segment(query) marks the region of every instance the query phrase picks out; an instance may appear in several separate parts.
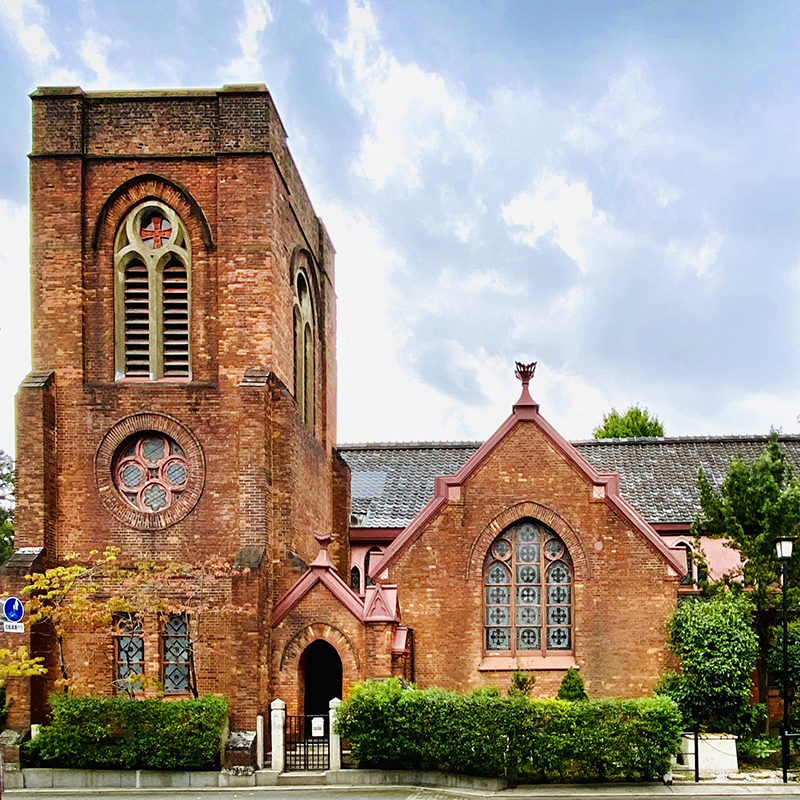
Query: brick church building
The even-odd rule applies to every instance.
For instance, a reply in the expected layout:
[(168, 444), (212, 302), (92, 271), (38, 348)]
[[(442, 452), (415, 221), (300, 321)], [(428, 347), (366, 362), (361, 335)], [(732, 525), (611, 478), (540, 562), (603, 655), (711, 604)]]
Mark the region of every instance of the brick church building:
[[(33, 146), (31, 158), (33, 368), (17, 393), (16, 549), (1, 578), (4, 593), (17, 593), (27, 573), (63, 563), (67, 554), (120, 547), (120, 563), (226, 560), (236, 567), (207, 586), (207, 605), (250, 607), (250, 614), (213, 614), (191, 660), (198, 691), (228, 697), (235, 729), (250, 729), (276, 697), (286, 701), (290, 713), (319, 713), (358, 680), (391, 676), (462, 690), (488, 685), (506, 687), (514, 668), (536, 672), (536, 694), (554, 695), (567, 668), (578, 667), (592, 696), (638, 696), (650, 692), (666, 663), (664, 623), (691, 571), (689, 525), (697, 507), (693, 480), (699, 465), (719, 479), (733, 454), (759, 452), (759, 438), (626, 440), (569, 443), (546, 421), (528, 389), (533, 366), (520, 364), (521, 395), (487, 442), (338, 446), (336, 431), (336, 309), (334, 249), (297, 173), (276, 108), (263, 84), (210, 90), (86, 93), (78, 88), (42, 88), (33, 94)], [(132, 669), (159, 680), (168, 696), (189, 696), (187, 615), (133, 608), (116, 614), (107, 637), (79, 630), (67, 641), (75, 674), (98, 692), (110, 694)], [(46, 698), (57, 672), (45, 630), (3, 635), (3, 647), (25, 644), (48, 659), (47, 677), (11, 681), (10, 725), (23, 728), (46, 719)], [(800, 462), (800, 440), (784, 437), (792, 461)]]

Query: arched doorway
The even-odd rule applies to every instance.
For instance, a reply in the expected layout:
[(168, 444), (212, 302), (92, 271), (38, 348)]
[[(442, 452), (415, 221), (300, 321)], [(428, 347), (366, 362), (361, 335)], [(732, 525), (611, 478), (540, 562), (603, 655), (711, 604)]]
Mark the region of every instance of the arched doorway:
[(322, 639), (318, 639), (307, 646), (300, 659), (299, 665), (302, 689), (303, 712), (306, 716), (310, 715), (327, 717), (331, 698), (342, 698), (342, 661), (336, 649), (328, 642)]

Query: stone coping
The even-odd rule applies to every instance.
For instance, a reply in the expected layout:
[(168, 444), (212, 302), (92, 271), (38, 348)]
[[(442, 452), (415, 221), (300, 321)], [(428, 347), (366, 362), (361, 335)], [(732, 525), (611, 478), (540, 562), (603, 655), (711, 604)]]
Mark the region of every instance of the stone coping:
[(479, 778), (432, 771), (350, 769), (317, 773), (302, 773), (298, 772), (280, 773), (266, 769), (247, 774), (207, 771), (99, 770), (56, 768), (28, 768), (14, 770), (6, 768), (4, 774), (6, 790), (29, 789), (179, 789), (220, 788), (295, 785), (378, 786), (403, 785), (480, 790), (492, 792), (504, 790), (508, 783), (503, 779)]

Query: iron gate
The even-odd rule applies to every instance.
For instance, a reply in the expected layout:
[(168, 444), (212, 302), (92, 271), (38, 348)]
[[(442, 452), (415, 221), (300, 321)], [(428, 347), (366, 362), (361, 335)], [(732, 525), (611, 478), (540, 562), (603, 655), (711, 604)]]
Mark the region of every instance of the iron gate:
[[(330, 769), (330, 759), (329, 746), (330, 736), (328, 716), (291, 716), (287, 715), (285, 731), (285, 771), (324, 771)], [(319, 721), (322, 721), (321, 730), (323, 735), (319, 735)]]

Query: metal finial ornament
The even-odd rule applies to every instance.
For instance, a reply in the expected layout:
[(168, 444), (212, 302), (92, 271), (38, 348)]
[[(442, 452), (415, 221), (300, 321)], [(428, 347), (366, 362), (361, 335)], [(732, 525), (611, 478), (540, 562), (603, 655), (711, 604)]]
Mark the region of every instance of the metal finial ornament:
[(524, 364), (520, 362), (515, 362), (516, 366), (515, 375), (521, 381), (523, 386), (527, 387), (534, 374), (538, 362), (532, 362), (528, 364)]

